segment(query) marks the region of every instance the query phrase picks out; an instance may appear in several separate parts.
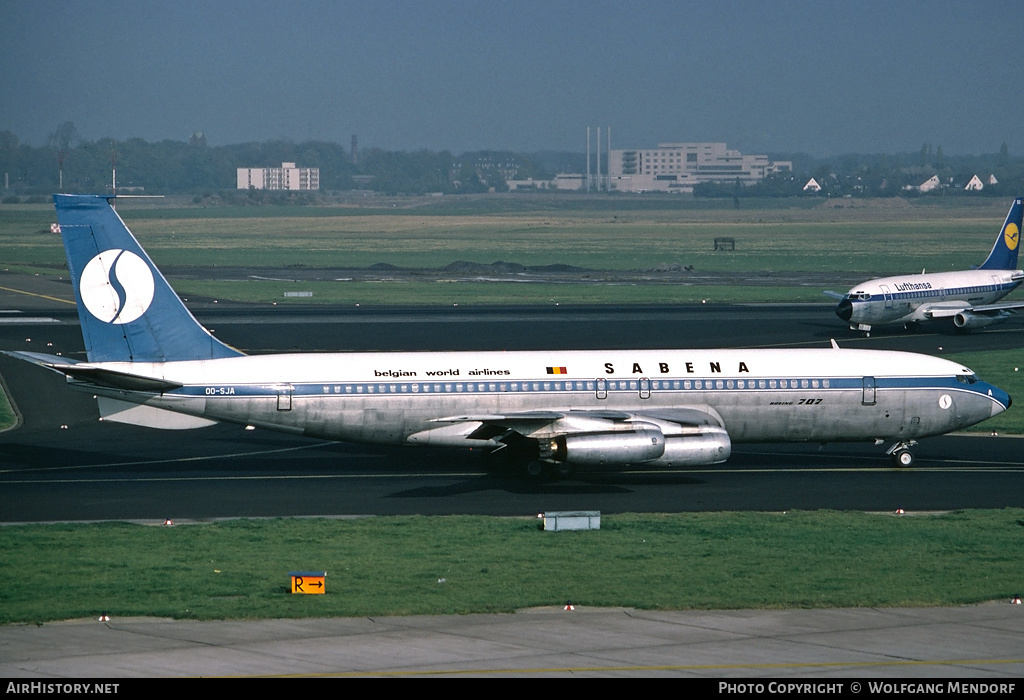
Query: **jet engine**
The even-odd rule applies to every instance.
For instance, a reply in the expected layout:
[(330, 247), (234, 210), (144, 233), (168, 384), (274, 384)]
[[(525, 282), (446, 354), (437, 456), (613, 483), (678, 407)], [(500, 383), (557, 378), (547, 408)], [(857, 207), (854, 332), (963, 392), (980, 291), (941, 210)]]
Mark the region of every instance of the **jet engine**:
[(652, 464), (659, 466), (696, 466), (716, 464), (726, 461), (731, 456), (731, 441), (726, 430), (717, 426), (702, 426), (698, 434), (673, 435), (667, 436), (663, 455)]
[(586, 465), (623, 464), (648, 462), (662, 456), (665, 452), (666, 440), (661, 431), (654, 429), (643, 429), (630, 431), (614, 431), (561, 435), (541, 442), (541, 460)]
[(562, 435), (541, 442), (541, 459), (551, 462), (584, 465), (624, 464), (644, 464), (650, 466), (695, 466), (715, 464), (726, 461), (731, 456), (731, 441), (725, 429), (717, 426), (702, 426), (687, 433), (666, 436), (659, 430), (650, 428), (627, 431), (615, 431)]
[(1009, 312), (999, 312), (994, 315), (983, 315), (975, 314), (969, 311), (963, 311), (956, 314), (953, 318), (954, 325), (959, 329), (964, 330), (971, 330), (981, 328), (1001, 322), (1009, 317)]

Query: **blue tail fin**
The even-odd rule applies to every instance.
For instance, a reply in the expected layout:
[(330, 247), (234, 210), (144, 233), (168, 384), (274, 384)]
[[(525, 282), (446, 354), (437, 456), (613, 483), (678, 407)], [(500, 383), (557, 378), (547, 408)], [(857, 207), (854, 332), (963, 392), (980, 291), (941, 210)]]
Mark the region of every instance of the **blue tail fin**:
[(113, 361), (156, 362), (224, 358), (243, 354), (214, 338), (191, 315), (110, 204), (110, 198), (98, 195), (70, 195), (58, 194), (53, 197), (76, 298), (88, 359), (92, 362)]
[(995, 270), (1013, 270), (1017, 269), (1018, 254), (1022, 224), (1022, 198), (1016, 198), (1013, 203), (992, 249), (988, 257), (978, 269)]

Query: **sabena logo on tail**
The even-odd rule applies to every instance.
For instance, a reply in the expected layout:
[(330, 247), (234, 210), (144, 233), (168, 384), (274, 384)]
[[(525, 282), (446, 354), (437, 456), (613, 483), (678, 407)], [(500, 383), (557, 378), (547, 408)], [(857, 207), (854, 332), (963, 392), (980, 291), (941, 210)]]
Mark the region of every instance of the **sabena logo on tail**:
[(154, 297), (155, 285), (152, 272), (144, 260), (130, 251), (119, 249), (107, 249), (91, 259), (82, 272), (79, 286), (82, 300), (89, 313), (102, 322), (113, 324), (126, 324), (138, 319), (147, 311)]

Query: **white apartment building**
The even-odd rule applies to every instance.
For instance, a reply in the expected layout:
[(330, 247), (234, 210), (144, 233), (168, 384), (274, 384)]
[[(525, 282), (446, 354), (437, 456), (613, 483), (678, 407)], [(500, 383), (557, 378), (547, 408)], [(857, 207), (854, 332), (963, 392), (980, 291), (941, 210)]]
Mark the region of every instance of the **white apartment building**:
[(792, 172), (792, 163), (787, 161), (771, 162), (766, 155), (745, 155), (735, 150), (728, 149), (725, 143), (660, 143), (656, 149), (611, 150), (608, 155), (607, 189), (628, 192), (660, 191), (665, 192), (692, 192), (694, 185), (705, 182), (754, 184), (775, 173)]
[(284, 162), (280, 168), (237, 168), (237, 189), (296, 190), (319, 190), (319, 168), (298, 168), (295, 163)]

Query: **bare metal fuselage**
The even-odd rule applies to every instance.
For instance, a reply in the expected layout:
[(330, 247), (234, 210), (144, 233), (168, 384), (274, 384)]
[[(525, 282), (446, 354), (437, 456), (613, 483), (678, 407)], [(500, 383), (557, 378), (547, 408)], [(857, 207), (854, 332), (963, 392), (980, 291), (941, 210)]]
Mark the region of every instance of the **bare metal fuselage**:
[[(911, 440), (948, 432), (979, 422), (1005, 409), (1004, 393), (974, 378), (969, 370), (944, 360), (916, 355), (832, 349), (826, 350), (606, 351), (522, 353), (429, 353), (252, 356), (195, 362), (123, 364), (127, 370), (182, 385), (168, 392), (136, 391), (71, 380), (81, 388), (118, 401), (143, 404), (200, 418), (282, 430), (326, 439), (382, 444), (493, 445), (492, 437), (480, 438), (478, 429), (489, 423), (508, 425), (530, 438), (653, 426), (671, 435), (664, 425), (719, 424), (733, 442), (792, 441)], [(115, 372), (123, 363), (106, 363)]]

